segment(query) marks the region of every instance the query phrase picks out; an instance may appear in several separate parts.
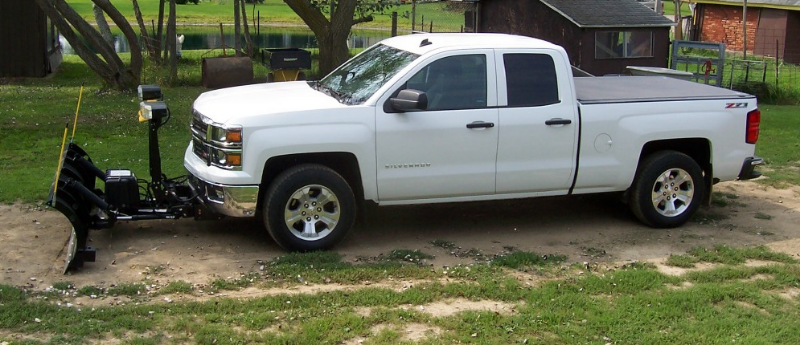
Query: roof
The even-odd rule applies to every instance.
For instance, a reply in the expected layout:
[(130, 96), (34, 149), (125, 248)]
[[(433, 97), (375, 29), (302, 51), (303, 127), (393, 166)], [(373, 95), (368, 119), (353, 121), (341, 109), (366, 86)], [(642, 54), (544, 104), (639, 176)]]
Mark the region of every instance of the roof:
[(549, 42), (539, 39), (529, 37), (506, 34), (492, 33), (420, 33), (393, 37), (384, 40), (380, 43), (417, 54), (422, 55), (436, 50), (469, 49), (518, 48), (538, 48), (561, 49), (562, 48)]
[(666, 27), (675, 26), (674, 22), (659, 14), (642, 4), (634, 0), (539, 0), (545, 5), (552, 9), (581, 28), (644, 27)]
[[(789, 10), (800, 11), (800, 0), (748, 0), (747, 3), (748, 7), (753, 7), (768, 8)], [(743, 6), (743, 0), (694, 0), (695, 3), (712, 4), (736, 6)]]

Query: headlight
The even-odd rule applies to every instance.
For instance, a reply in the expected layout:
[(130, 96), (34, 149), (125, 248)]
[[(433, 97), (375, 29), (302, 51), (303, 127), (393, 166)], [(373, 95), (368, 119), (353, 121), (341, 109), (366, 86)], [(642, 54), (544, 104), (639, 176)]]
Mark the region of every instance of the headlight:
[(208, 140), (217, 143), (221, 144), (224, 146), (241, 146), (243, 138), (242, 135), (242, 128), (238, 126), (232, 126), (224, 128), (212, 125), (208, 134)]

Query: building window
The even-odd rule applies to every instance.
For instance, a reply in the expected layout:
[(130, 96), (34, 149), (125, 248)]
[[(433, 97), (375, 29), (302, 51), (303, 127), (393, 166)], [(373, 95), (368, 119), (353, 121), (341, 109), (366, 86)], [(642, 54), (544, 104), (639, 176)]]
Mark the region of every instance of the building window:
[(600, 31), (595, 33), (595, 58), (600, 59), (631, 58), (653, 57), (653, 36), (651, 31)]

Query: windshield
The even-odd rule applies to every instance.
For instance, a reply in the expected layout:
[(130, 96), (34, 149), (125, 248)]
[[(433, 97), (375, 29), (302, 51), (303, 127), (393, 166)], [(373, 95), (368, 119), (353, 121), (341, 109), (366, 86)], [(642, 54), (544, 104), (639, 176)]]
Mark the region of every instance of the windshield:
[(350, 105), (362, 104), (399, 71), (419, 56), (410, 52), (398, 49), (381, 44), (377, 44), (369, 48), (361, 54), (349, 60), (321, 80), (315, 87), (319, 90), (325, 92), (342, 103)]

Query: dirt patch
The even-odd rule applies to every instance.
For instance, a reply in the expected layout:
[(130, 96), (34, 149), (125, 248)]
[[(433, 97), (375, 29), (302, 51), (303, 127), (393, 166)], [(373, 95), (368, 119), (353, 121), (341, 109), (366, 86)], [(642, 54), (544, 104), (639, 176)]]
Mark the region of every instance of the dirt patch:
[(400, 325), (386, 324), (379, 324), (370, 328), (370, 335), (365, 337), (355, 337), (343, 343), (347, 345), (356, 345), (364, 343), (369, 336), (377, 336), (387, 330), (393, 331), (400, 335), (400, 341), (411, 342), (415, 343), (431, 337), (435, 337), (441, 334), (442, 330), (438, 327), (420, 323), (409, 323)]
[[(716, 185), (715, 190), (728, 205), (704, 207), (696, 218), (685, 226), (674, 229), (651, 229), (638, 222), (615, 195), (578, 196), (471, 203), (375, 208), (346, 240), (334, 249), (353, 263), (360, 257), (373, 257), (399, 249), (419, 250), (436, 256), (427, 262), (435, 267), (453, 266), (487, 258), (511, 248), (543, 254), (565, 254), (571, 262), (613, 262), (646, 261), (683, 253), (696, 246), (710, 247), (720, 244), (735, 246), (767, 245), (774, 250), (800, 257), (800, 188), (776, 190), (751, 182), (730, 182)], [(0, 210), (0, 241), (6, 245), (0, 255), (0, 283), (43, 290), (57, 282), (70, 282), (79, 287), (94, 286), (107, 287), (114, 284), (155, 281), (160, 285), (180, 280), (196, 285), (258, 271), (263, 262), (285, 254), (256, 222), (244, 219), (199, 222), (189, 219), (173, 221), (122, 222), (113, 228), (90, 232), (90, 245), (97, 248), (97, 261), (72, 274), (61, 275), (63, 265), (57, 259), (69, 236), (70, 227), (66, 218), (54, 210), (28, 205), (1, 205)], [(451, 255), (451, 250), (432, 245), (433, 241), (447, 241), (476, 256)]]
[(660, 259), (653, 262), (655, 265), (657, 270), (662, 273), (666, 275), (675, 276), (681, 276), (689, 272), (709, 270), (720, 265), (717, 264), (701, 262), (703, 263), (696, 263), (694, 268), (686, 268), (671, 266), (664, 264), (663, 260)]
[[(656, 267), (658, 271), (664, 274), (672, 276), (681, 276), (689, 272), (710, 270), (714, 268), (722, 266), (723, 264), (703, 262), (696, 263), (693, 268), (685, 268), (666, 265), (664, 259), (657, 259), (651, 261)], [(762, 267), (774, 265), (781, 265), (782, 263), (770, 261), (756, 260), (747, 260), (744, 264), (745, 267)], [(763, 275), (757, 275), (750, 278), (754, 280), (765, 279)]]
[(796, 303), (798, 298), (799, 296), (800, 298), (800, 288), (788, 288), (788, 289), (778, 292), (777, 291), (777, 295), (787, 300), (792, 301)]
[(424, 305), (413, 306), (405, 305), (400, 308), (407, 310), (413, 310), (429, 314), (434, 317), (447, 317), (465, 311), (487, 311), (502, 314), (510, 314), (515, 312), (515, 305), (510, 303), (489, 300), (475, 301), (460, 298), (458, 299), (449, 299)]

